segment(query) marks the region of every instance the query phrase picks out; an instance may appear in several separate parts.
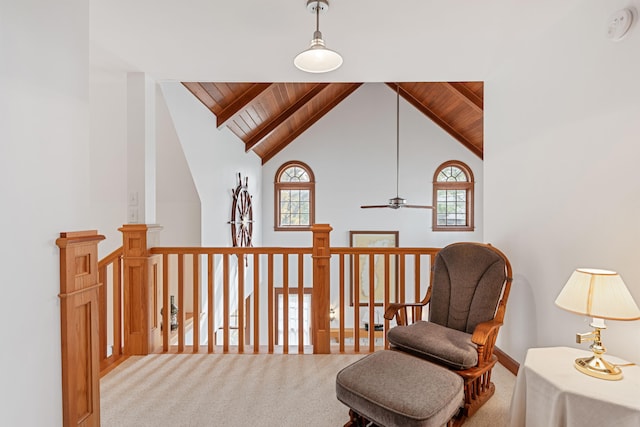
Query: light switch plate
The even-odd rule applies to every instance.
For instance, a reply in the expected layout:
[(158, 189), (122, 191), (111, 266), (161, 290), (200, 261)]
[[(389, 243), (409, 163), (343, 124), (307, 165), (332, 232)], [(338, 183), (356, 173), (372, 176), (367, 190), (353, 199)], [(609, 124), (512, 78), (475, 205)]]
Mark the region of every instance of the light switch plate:
[(128, 212), (128, 223), (133, 224), (138, 223), (138, 208), (136, 207), (129, 207)]

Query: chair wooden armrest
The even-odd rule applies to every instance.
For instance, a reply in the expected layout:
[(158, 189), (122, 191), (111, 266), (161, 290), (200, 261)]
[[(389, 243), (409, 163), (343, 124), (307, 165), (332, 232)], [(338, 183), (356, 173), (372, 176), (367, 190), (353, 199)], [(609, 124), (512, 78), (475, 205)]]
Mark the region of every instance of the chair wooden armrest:
[(421, 303), (407, 303), (403, 304), (397, 303), (391, 303), (386, 309), (384, 314), (384, 318), (388, 320), (393, 320), (394, 318), (399, 326), (404, 326), (408, 324), (409, 317), (408, 314), (410, 311), (412, 314), (411, 319), (416, 319), (416, 314), (418, 314), (418, 318), (420, 317), (422, 309), (426, 304)]
[(499, 329), (503, 323), (496, 320), (492, 320), (490, 321), (484, 322), (477, 324), (472, 335), (471, 341), (477, 345), (478, 351), (478, 366), (482, 366), (491, 361), (493, 354), (493, 350)]
[(481, 366), (474, 367), (463, 370), (458, 370), (455, 372), (466, 380), (473, 380), (483, 375), (492, 369), (497, 362), (497, 357), (493, 356), (489, 361)]
[[(388, 320), (392, 320), (395, 318), (398, 325), (403, 326), (407, 325), (410, 318), (412, 323), (422, 318), (422, 309), (429, 303), (431, 295), (431, 287), (429, 287), (424, 299), (422, 301), (414, 303), (391, 303), (385, 311), (384, 318)], [(410, 312), (412, 316), (408, 316)]]
[(503, 323), (495, 320), (484, 322), (477, 324), (472, 335), (471, 341), (476, 344), (481, 345), (485, 345), (490, 337), (501, 327)]

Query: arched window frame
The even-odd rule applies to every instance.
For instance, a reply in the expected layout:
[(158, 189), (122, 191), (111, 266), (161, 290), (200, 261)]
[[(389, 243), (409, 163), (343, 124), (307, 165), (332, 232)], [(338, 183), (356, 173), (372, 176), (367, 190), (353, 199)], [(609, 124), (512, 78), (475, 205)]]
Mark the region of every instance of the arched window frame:
[[(303, 162), (294, 160), (285, 163), (276, 171), (274, 186), (274, 218), (275, 224), (274, 229), (277, 231), (303, 231), (310, 230), (315, 221), (315, 178), (313, 172), (309, 166)], [(281, 196), (282, 192), (288, 190), (305, 190), (309, 191), (309, 225), (283, 225), (281, 222)], [(309, 178), (309, 182), (290, 182), (282, 181), (283, 172), (292, 167), (298, 167), (305, 170)]]
[[(474, 231), (474, 180), (473, 173), (470, 167), (461, 161), (451, 160), (442, 164), (436, 169), (433, 179), (433, 200), (434, 212), (432, 218), (432, 227), (433, 231)], [(466, 191), (465, 218), (465, 225), (438, 225), (438, 190), (462, 190)], [(467, 181), (438, 181), (439, 174), (444, 170), (452, 166), (460, 169), (467, 175)]]

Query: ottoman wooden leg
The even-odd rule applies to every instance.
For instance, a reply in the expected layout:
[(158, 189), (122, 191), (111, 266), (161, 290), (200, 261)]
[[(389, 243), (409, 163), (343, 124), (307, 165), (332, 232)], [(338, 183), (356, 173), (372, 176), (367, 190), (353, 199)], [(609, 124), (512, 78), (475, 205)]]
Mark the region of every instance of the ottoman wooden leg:
[(346, 427), (375, 427), (375, 425), (369, 423), (371, 423), (371, 422), (351, 409), (349, 411), (350, 421), (343, 426)]

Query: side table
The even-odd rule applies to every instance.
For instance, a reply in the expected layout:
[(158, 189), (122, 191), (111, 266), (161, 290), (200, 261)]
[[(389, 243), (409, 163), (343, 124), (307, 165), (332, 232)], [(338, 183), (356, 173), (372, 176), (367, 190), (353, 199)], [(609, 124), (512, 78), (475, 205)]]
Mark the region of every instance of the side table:
[[(575, 358), (588, 356), (591, 352), (567, 347), (549, 347), (528, 349), (524, 363), (519, 370), (512, 398), (509, 423), (509, 427), (544, 427), (595, 426), (640, 427), (640, 367), (635, 365), (622, 367), (624, 379), (617, 381), (609, 381), (588, 376), (578, 371), (573, 365)], [(606, 359), (615, 364), (626, 364), (627, 362), (606, 354)]]

